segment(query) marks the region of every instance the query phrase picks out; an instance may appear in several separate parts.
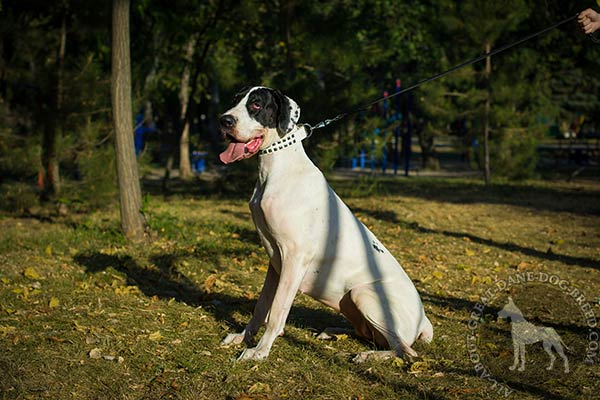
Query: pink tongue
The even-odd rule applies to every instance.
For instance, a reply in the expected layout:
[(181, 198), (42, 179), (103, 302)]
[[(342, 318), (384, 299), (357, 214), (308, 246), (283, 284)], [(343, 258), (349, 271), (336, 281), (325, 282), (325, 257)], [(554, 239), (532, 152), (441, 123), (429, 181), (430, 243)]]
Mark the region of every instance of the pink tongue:
[(232, 163), (244, 157), (245, 153), (245, 143), (237, 143), (231, 142), (225, 151), (220, 154), (220, 159), (223, 163), (227, 164)]
[(230, 143), (226, 150), (220, 154), (220, 159), (223, 163), (227, 164), (232, 163), (241, 159), (247, 158), (253, 156), (259, 149), (263, 141), (263, 137), (258, 137), (253, 139), (247, 143)]

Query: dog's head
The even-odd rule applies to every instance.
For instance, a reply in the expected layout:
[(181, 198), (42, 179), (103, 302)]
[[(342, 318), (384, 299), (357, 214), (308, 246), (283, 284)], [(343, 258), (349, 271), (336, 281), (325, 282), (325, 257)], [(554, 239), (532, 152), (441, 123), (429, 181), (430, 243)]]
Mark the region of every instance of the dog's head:
[(250, 157), (295, 129), (300, 116), (300, 109), (294, 101), (277, 90), (264, 87), (254, 87), (243, 90), (234, 97), (233, 106), (220, 117), (219, 122), (221, 132), (230, 142), (229, 146), (220, 156), (221, 161), (227, 164)]

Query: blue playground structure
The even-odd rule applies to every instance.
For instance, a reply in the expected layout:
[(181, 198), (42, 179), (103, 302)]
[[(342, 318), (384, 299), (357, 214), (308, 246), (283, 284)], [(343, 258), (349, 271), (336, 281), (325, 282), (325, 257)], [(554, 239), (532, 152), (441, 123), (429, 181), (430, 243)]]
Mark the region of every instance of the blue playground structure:
[[(385, 132), (393, 126), (392, 164), (394, 175), (398, 175), (398, 169), (401, 168), (400, 162), (403, 161), (404, 176), (408, 176), (410, 168), (411, 150), (412, 128), (410, 120), (410, 113), (412, 105), (412, 100), (411, 95), (407, 95), (403, 111), (400, 96), (396, 96), (392, 111), (390, 108), (390, 102), (387, 98), (390, 94), (384, 90), (383, 95), (385, 99), (381, 111), (385, 126), (381, 128), (375, 128), (370, 142), (370, 148), (366, 149), (365, 141), (361, 140), (362, 144), (359, 151), (351, 159), (351, 169), (364, 169), (368, 166), (373, 173), (378, 163), (381, 167), (384, 174), (387, 172), (389, 152), (388, 149), (389, 143), (386, 143), (386, 136)], [(400, 92), (401, 87), (401, 80), (396, 78), (394, 93)], [(382, 138), (383, 142), (380, 149), (378, 147), (376, 138)], [(369, 135), (364, 131), (362, 137), (366, 139)], [(378, 150), (381, 151), (381, 156), (377, 158)], [(402, 153), (400, 155), (400, 144)], [(363, 112), (362, 117), (365, 116)]]

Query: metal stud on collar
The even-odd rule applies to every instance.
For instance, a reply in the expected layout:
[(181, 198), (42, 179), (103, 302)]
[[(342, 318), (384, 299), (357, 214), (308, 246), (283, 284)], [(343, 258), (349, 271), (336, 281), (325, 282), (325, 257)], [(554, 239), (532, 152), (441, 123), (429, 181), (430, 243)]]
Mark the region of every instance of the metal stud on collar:
[(279, 141), (274, 143), (267, 148), (262, 150), (260, 150), (259, 155), (266, 154), (270, 154), (282, 149), (286, 148), (298, 142), (297, 141), (295, 134), (295, 133), (289, 136), (285, 137)]

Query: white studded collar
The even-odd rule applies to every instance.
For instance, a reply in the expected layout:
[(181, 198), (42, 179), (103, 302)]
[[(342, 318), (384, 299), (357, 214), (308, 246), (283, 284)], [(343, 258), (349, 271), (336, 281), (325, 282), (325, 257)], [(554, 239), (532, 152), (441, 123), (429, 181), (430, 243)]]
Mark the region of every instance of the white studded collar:
[(302, 125), (295, 130), (285, 135), (284, 137), (268, 146), (268, 147), (259, 151), (259, 155), (270, 154), (278, 151), (300, 142), (309, 136), (308, 132), (310, 128), (306, 126)]

